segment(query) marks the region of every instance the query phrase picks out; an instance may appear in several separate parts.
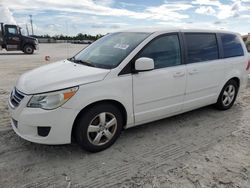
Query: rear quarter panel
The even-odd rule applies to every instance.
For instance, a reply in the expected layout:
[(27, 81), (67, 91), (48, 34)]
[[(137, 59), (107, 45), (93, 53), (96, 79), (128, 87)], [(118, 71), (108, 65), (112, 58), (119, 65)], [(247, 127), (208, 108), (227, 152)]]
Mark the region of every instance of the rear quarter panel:
[(222, 87), (224, 86), (227, 81), (234, 77), (236, 77), (240, 79), (240, 91), (244, 91), (245, 87), (246, 88), (248, 81), (248, 73), (249, 73), (246, 69), (249, 58), (250, 57), (245, 45), (240, 35), (238, 33), (237, 35), (238, 37), (241, 42), (242, 47), (244, 52), (244, 56), (235, 57), (227, 58), (224, 59), (225, 63), (225, 79), (223, 83), (224, 83)]

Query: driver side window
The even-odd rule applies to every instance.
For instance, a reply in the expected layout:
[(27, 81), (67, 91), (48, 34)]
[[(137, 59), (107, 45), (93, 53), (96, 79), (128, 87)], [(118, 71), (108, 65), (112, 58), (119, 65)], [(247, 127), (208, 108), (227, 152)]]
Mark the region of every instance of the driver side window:
[(157, 38), (152, 40), (140, 53), (138, 57), (138, 58), (143, 57), (153, 58), (155, 65), (155, 69), (157, 69), (174, 66), (182, 64), (181, 63), (181, 53), (180, 48), (178, 35), (176, 34), (171, 34), (173, 35), (169, 35), (161, 36)]
[(18, 33), (16, 28), (10, 27), (8, 29), (8, 33), (10, 34), (17, 35)]

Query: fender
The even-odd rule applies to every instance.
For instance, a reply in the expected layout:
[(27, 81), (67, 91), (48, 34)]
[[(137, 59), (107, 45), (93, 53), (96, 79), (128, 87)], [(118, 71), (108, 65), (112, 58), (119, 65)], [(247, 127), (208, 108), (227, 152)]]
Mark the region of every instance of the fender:
[(24, 43), (21, 47), (21, 50), (24, 50), (24, 48), (26, 45), (30, 45), (33, 46), (34, 49), (36, 49), (35, 45), (29, 42)]
[[(94, 83), (82, 85), (79, 86), (79, 89), (75, 95), (73, 96), (74, 100), (70, 100), (66, 103), (64, 104), (64, 108), (68, 108), (75, 109), (78, 113), (87, 106), (100, 101), (107, 100), (111, 100), (116, 101), (123, 105), (127, 114), (127, 125), (124, 127), (126, 128), (131, 126), (134, 125), (133, 103), (132, 86), (132, 76), (127, 76), (125, 77), (119, 77), (111, 79), (107, 79)], [(123, 86), (121, 89), (121, 85)]]

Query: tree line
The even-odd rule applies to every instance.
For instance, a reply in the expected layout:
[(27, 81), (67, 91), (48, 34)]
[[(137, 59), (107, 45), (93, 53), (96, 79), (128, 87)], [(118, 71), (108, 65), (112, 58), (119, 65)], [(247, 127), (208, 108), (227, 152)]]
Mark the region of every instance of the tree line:
[(57, 40), (96, 40), (102, 37), (104, 35), (99, 34), (95, 35), (84, 34), (80, 33), (75, 36), (62, 35), (61, 33), (61, 35), (57, 35), (51, 36), (47, 34), (45, 35), (38, 35), (32, 37), (39, 38), (49, 38)]

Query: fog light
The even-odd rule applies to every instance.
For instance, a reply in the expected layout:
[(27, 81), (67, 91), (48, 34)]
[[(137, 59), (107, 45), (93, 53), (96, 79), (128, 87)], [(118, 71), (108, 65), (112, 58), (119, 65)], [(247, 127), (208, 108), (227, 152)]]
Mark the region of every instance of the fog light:
[(48, 136), (48, 135), (50, 131), (51, 127), (37, 127), (38, 135), (44, 137)]

